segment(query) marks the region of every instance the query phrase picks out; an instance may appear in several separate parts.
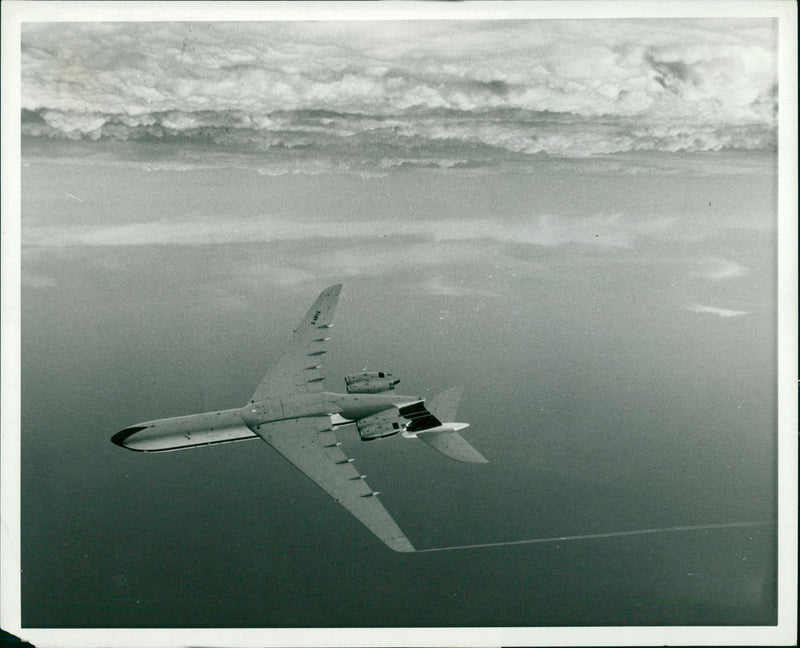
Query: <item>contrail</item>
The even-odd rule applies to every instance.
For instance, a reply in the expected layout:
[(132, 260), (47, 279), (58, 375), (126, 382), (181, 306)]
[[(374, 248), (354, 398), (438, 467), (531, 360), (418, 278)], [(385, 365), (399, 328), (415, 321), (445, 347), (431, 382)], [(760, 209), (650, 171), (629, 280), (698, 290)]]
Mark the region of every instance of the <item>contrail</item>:
[(766, 526), (775, 524), (775, 521), (744, 521), (738, 522), (655, 528), (625, 531), (568, 536), (542, 538), (475, 544), (419, 549), (416, 553), (491, 547), (568, 541), (650, 534), (728, 528)]

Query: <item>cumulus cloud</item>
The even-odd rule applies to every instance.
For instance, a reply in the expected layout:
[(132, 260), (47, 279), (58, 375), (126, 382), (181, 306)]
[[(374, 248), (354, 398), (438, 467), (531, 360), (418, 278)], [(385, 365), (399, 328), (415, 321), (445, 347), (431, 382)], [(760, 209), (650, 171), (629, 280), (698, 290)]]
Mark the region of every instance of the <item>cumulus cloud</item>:
[(498, 292), (481, 289), (472, 285), (467, 285), (466, 282), (458, 282), (441, 275), (437, 275), (420, 282), (418, 287), (423, 293), (435, 296), (444, 297), (499, 297)]
[(725, 318), (736, 317), (749, 314), (749, 311), (742, 311), (698, 304), (694, 304), (687, 307), (689, 311), (702, 314), (713, 314)]
[(87, 139), (185, 140), (257, 154), (269, 151), (306, 157), (328, 149), (336, 157), (363, 156), (387, 159), (442, 159), (495, 159), (500, 155), (596, 156), (623, 151), (650, 150), (680, 151), (773, 147), (777, 98), (775, 25), (769, 20), (730, 20), (452, 21), (317, 23), (60, 23), (24, 25), (22, 43), (23, 132), (29, 136)]

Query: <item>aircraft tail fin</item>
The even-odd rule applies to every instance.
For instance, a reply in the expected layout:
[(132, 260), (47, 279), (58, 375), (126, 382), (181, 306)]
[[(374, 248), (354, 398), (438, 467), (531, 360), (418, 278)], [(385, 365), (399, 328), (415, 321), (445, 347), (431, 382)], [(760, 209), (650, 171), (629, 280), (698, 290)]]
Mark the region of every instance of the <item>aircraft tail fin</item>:
[(443, 422), (455, 419), (457, 409), (461, 399), (464, 388), (459, 386), (448, 389), (434, 397), (427, 405), (427, 410), (438, 419)]
[(463, 391), (463, 387), (453, 387), (434, 397), (427, 405), (427, 410), (439, 421), (440, 425), (416, 432), (417, 437), (431, 447), (448, 457), (462, 462), (475, 463), (488, 463), (487, 459), (457, 432), (469, 426), (465, 423), (448, 422), (454, 420)]

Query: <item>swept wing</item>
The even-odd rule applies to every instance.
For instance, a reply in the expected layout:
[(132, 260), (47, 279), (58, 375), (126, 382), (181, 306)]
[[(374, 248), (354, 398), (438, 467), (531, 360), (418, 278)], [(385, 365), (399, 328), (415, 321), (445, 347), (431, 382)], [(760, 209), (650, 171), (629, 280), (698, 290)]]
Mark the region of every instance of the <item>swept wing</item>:
[(325, 416), (283, 420), (255, 426), (254, 431), (263, 439), (322, 488), (359, 520), (382, 541), (392, 549), (399, 552), (414, 552), (414, 547), (383, 506), (376, 495), (341, 449), (331, 428), (330, 418)]
[[(329, 415), (286, 419), (252, 426), (253, 431), (330, 495), (392, 549), (401, 552), (412, 552), (414, 548), (372, 490), (341, 449), (332, 430)], [(323, 373), (322, 362), (334, 313), (342, 286), (338, 284), (323, 290), (295, 329), (290, 345), (261, 382), (251, 398), (254, 402), (277, 396), (288, 396), (293, 394), (322, 392)]]
[(326, 352), (327, 333), (332, 324), (333, 315), (337, 305), (342, 285), (337, 284), (322, 291), (294, 331), (290, 344), (278, 361), (265, 376), (252, 396), (250, 401), (258, 401), (269, 397), (299, 393), (313, 393), (323, 391), (322, 383), (324, 379), (322, 358)]

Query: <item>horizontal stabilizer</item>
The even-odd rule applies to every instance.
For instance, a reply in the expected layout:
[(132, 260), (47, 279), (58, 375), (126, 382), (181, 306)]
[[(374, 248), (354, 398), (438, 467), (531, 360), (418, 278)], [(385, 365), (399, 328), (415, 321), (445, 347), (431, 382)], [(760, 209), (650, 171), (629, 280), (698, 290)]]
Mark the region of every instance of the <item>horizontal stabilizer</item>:
[(453, 431), (445, 430), (439, 431), (429, 431), (418, 433), (417, 438), (423, 441), (436, 450), (445, 455), (458, 461), (472, 463), (488, 463), (488, 460), (458, 433)]

